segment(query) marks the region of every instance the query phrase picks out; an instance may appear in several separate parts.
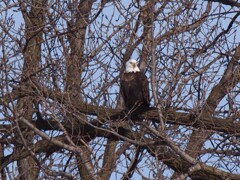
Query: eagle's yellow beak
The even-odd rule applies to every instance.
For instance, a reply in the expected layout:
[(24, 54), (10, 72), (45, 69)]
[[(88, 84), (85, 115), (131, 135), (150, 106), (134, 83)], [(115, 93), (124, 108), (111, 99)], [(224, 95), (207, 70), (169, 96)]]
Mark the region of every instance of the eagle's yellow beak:
[(133, 67), (134, 68), (137, 66), (136, 63), (131, 62), (131, 64)]

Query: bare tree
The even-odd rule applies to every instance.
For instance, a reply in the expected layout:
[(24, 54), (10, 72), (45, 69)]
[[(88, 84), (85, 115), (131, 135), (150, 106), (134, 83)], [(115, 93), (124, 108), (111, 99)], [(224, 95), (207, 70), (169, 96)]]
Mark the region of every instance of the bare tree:
[[(240, 47), (239, 26), (240, 4), (236, 1), (160, 1), (152, 0), (128, 2), (100, 0), (72, 0), (68, 1), (26, 0), (11, 1), (3, 0), (0, 4), (0, 122), (0, 161), (1, 179), (93, 179), (194, 179), (239, 179), (240, 119)], [(119, 95), (119, 80), (125, 64), (132, 57), (138, 59), (140, 68), (145, 71), (150, 83), (151, 104), (155, 109), (140, 113), (130, 119), (124, 116), (122, 101)]]

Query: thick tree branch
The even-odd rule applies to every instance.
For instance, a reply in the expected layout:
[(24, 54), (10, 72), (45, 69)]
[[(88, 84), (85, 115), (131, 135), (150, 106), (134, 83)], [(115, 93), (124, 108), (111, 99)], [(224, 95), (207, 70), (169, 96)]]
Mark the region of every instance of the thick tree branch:
[(240, 7), (240, 3), (237, 2), (239, 1), (233, 0), (206, 0), (208, 1), (221, 3), (225, 5), (235, 6), (236, 7)]
[[(173, 109), (170, 109), (166, 111), (163, 110), (163, 118), (166, 123), (173, 124), (183, 125), (188, 126), (192, 126), (196, 128), (202, 128), (207, 130), (211, 130), (225, 133), (230, 134), (240, 133), (240, 122), (234, 122), (234, 118), (226, 118), (208, 117), (204, 117), (204, 116), (196, 118), (196, 115), (194, 114), (179, 112)], [(111, 117), (124, 117), (121, 112), (122, 110), (108, 108), (100, 106), (88, 104), (76, 99), (76, 101), (70, 103), (72, 107), (75, 111), (83, 113), (87, 115), (91, 115), (98, 116), (98, 119), (103, 122), (96, 121), (95, 123), (103, 123)], [(50, 98), (57, 101), (62, 104), (68, 104), (69, 99), (62, 93), (58, 91), (54, 91), (45, 89), (41, 89), (45, 97)], [(26, 95), (36, 96), (35, 92), (30, 93), (20, 89), (20, 92), (14, 91), (10, 94), (6, 95), (0, 99), (1, 103), (8, 101), (12, 96), (13, 100), (21, 95), (25, 94)], [(49, 120), (49, 121), (43, 120), (45, 121), (35, 121), (36, 124), (39, 128), (47, 130), (56, 129), (57, 125), (54, 121)], [(158, 122), (158, 114), (156, 110), (152, 109), (144, 113), (142, 117), (150, 120)], [(5, 124), (2, 128), (6, 127)]]
[[(240, 176), (224, 172), (215, 168), (210, 167), (203, 164), (197, 164), (195, 165), (195, 161), (188, 162), (188, 156), (185, 160), (173, 153), (168, 147), (164, 146), (162, 141), (154, 141), (150, 139), (146, 138), (143, 139), (141, 132), (139, 133), (133, 132), (130, 130), (125, 129), (124, 131), (120, 131), (118, 132), (129, 139), (134, 139), (135, 142), (140, 141), (145, 143), (138, 143), (142, 148), (146, 148), (155, 158), (157, 152), (159, 160), (161, 160), (170, 167), (176, 171), (180, 171), (184, 167), (191, 167), (187, 173), (193, 177), (198, 177), (202, 176), (203, 177), (207, 176), (212, 177), (231, 177), (232, 179), (236, 179), (240, 178)], [(48, 153), (52, 148), (57, 149), (56, 147), (62, 147), (74, 152), (78, 154), (82, 152), (77, 147), (73, 147), (70, 145), (62, 145), (68, 142), (64, 135), (57, 137), (46, 137), (39, 132), (33, 125), (28, 124), (28, 121), (23, 121), (30, 127), (41, 136), (46, 139), (38, 142), (29, 149), (34, 149), (34, 152), (38, 154), (44, 152)], [(1, 168), (3, 168), (13, 161), (24, 158), (30, 154), (27, 150), (17, 153), (16, 152), (11, 155), (1, 158)], [(108, 131), (109, 133), (103, 131), (99, 131), (102, 137), (111, 137), (116, 136), (117, 141), (119, 136), (114, 133), (115, 132)], [(167, 139), (168, 144), (170, 142), (170, 146), (175, 146), (168, 140)], [(164, 141), (166, 137), (159, 135)], [(183, 153), (180, 149), (178, 149), (179, 153)], [(201, 168), (196, 168), (195, 166), (199, 167)], [(150, 142), (154, 142), (153, 144)], [(159, 132), (153, 132), (158, 133)]]

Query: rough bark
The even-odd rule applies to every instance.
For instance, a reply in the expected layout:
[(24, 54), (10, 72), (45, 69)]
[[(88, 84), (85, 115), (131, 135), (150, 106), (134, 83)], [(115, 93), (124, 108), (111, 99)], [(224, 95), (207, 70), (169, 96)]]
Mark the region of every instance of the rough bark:
[[(39, 65), (41, 58), (41, 45), (43, 41), (43, 29), (45, 25), (45, 21), (44, 17), (46, 14), (47, 0), (43, 0), (39, 1), (37, 0), (33, 0), (30, 5), (25, 3), (26, 2), (19, 1), (22, 14), (25, 21), (25, 37), (26, 42), (22, 48), (22, 50), (24, 61), (21, 79), (20, 85), (24, 87), (26, 91), (30, 92), (34, 91), (34, 87), (31, 86), (32, 81), (37, 81), (35, 74), (38, 70)], [(36, 179), (39, 171), (38, 162), (36, 161), (33, 151), (30, 156), (27, 157), (18, 161), (19, 179), (29, 180)], [(28, 146), (32, 144), (34, 135), (31, 129), (27, 128), (16, 116), (15, 123), (17, 129), (14, 135), (24, 144), (16, 147), (15, 151), (21, 151), (23, 148), (28, 150)], [(31, 121), (34, 111), (33, 107), (35, 103), (36, 103), (34, 97), (24, 97), (18, 100), (15, 112), (17, 116), (22, 116), (27, 119)], [(30, 9), (29, 11), (26, 9)]]
[[(113, 174), (126, 179), (133, 178), (137, 175), (146, 178), (142, 171), (148, 170), (151, 178), (162, 178), (166, 174), (173, 173), (172, 179), (240, 179), (239, 174), (234, 174), (238, 167), (240, 125), (239, 120), (239, 97), (240, 69), (239, 65), (240, 53), (238, 34), (239, 3), (231, 1), (217, 1), (227, 6), (212, 6), (214, 1), (199, 3), (192, 1), (142, 1), (130, 2), (128, 7), (121, 1), (94, 0), (68, 1), (30, 1), (20, 0), (16, 2), (3, 0), (0, 19), (1, 60), (0, 65), (0, 168), (2, 180), (12, 174), (12, 178), (25, 179), (52, 178), (72, 179), (76, 178), (89, 179), (109, 179)], [(125, 63), (131, 56), (140, 60), (140, 68), (151, 78), (152, 102), (153, 108), (128, 118), (120, 105), (116, 108), (115, 96), (118, 92), (119, 80)], [(6, 15), (16, 11), (22, 13), (24, 23), (14, 28), (14, 17)], [(13, 167), (17, 172), (9, 172), (9, 167)], [(210, 155), (209, 161), (201, 158)], [(219, 158), (216, 164), (210, 160)], [(114, 11), (112, 16), (108, 16), (110, 10)], [(229, 24), (221, 24), (222, 20)]]

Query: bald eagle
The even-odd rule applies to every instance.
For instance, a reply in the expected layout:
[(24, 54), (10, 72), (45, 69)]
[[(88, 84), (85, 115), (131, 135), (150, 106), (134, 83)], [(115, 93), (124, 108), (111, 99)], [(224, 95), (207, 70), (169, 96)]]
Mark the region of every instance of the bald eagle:
[(132, 111), (148, 108), (150, 104), (149, 91), (149, 84), (147, 78), (143, 72), (141, 72), (137, 65), (137, 63), (135, 59), (130, 59), (130, 60), (126, 62), (125, 70), (121, 78), (120, 85), (120, 93), (123, 98), (125, 106), (125, 109), (127, 112)]

